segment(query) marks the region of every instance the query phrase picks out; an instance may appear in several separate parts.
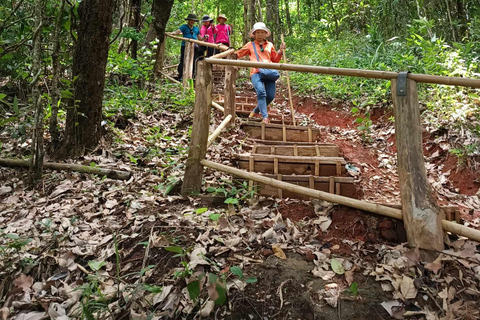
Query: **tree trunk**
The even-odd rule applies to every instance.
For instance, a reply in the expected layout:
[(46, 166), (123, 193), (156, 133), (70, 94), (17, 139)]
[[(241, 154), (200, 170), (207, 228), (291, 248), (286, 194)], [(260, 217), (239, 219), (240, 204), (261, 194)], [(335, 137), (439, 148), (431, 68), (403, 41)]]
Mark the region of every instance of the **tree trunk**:
[(74, 94), (74, 99), (67, 111), (65, 139), (62, 150), (57, 154), (57, 158), (73, 155), (79, 155), (92, 150), (97, 146), (101, 135), (102, 104), (105, 81), (105, 72), (108, 55), (110, 37), (111, 33), (115, 0), (85, 0), (80, 3), (78, 10), (80, 21), (78, 28), (78, 38), (75, 49), (73, 60)]
[(49, 130), (51, 138), (51, 150), (55, 150), (59, 146), (60, 140), (60, 136), (58, 128), (58, 115), (60, 96), (59, 84), (60, 70), (59, 56), (60, 46), (60, 31), (62, 27), (62, 18), (65, 5), (65, 0), (62, 0), (55, 25), (53, 36), (52, 66), (52, 80), (51, 95), (52, 99), (51, 106), (51, 114), (49, 124)]
[(297, 21), (298, 19), (297, 23), (299, 23), (301, 20), (301, 13), (300, 0), (297, 0)]
[[(132, 0), (132, 18), (133, 16), (132, 23), (132, 27), (136, 29), (137, 33), (140, 33), (141, 28), (140, 24), (141, 20), (141, 0)], [(138, 40), (134, 39), (132, 39), (131, 44), (131, 57), (136, 60), (137, 58), (138, 44)]]
[(457, 0), (457, 15), (458, 19), (460, 22), (460, 27), (459, 31), (460, 35), (461, 38), (458, 40), (462, 41), (463, 38), (468, 36), (467, 31), (468, 31), (467, 27), (467, 23), (468, 23), (465, 9), (465, 5), (463, 1), (464, 0)]
[(270, 42), (271, 41), (275, 44), (279, 44), (280, 42), (280, 38), (281, 30), (280, 26), (279, 9), (279, 1), (277, 0), (267, 0), (267, 7), (266, 18), (268, 26), (271, 30), (272, 34), (269, 38)]
[(262, 5), (262, 0), (257, 0), (257, 21), (263, 22)]
[(153, 18), (152, 25), (155, 32), (155, 38), (159, 40), (157, 46), (157, 50), (154, 70), (157, 77), (160, 75), (160, 71), (163, 69), (164, 51), (165, 33), (166, 25), (170, 17), (171, 11), (174, 1), (175, 0), (153, 0), (152, 7), (152, 14)]
[(244, 10), (244, 17), (243, 15), (244, 21), (244, 28), (243, 39), (243, 43), (247, 43), (249, 41), (249, 37), (248, 34), (250, 29), (249, 18), (249, 0), (243, 0)]
[(30, 182), (33, 184), (41, 180), (43, 171), (44, 146), (43, 131), (43, 123), (44, 113), (41, 96), (37, 83), (42, 69), (42, 42), (43, 8), (43, 0), (35, 0), (34, 4), (35, 26), (35, 30), (33, 38), (33, 61), (32, 65), (33, 79), (31, 83), (32, 89), (32, 97), (35, 109), (34, 127), (32, 141), (32, 154), (30, 172)]
[(257, 23), (256, 19), (255, 10), (255, 6), (256, 0), (249, 0), (249, 31), (253, 26), (256, 21)]
[(291, 18), (290, 13), (289, 6), (289, 2), (288, 0), (284, 0), (285, 5), (285, 9), (286, 19), (287, 26), (286, 30), (288, 30), (288, 34), (293, 34)]

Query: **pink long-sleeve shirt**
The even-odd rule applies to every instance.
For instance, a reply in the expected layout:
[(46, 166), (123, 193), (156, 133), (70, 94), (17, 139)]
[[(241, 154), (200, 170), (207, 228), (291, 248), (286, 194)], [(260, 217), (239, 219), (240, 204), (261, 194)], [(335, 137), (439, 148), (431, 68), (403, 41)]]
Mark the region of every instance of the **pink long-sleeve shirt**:
[(208, 37), (207, 41), (206, 39), (205, 41), (209, 43), (215, 43), (215, 39), (214, 34), (215, 30), (215, 26), (213, 25), (208, 26), (202, 25), (200, 31), (200, 36), (204, 38), (206, 34)]
[(230, 26), (226, 24), (220, 24), (215, 26), (216, 39), (216, 43), (228, 43), (229, 46), (230, 44), (230, 35), (232, 34), (232, 30)]

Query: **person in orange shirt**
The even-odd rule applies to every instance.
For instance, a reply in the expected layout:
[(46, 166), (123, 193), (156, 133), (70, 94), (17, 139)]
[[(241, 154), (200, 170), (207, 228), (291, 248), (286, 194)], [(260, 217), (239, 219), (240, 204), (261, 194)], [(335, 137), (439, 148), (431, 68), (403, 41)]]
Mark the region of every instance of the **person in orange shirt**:
[[(282, 43), (278, 52), (275, 49), (274, 45), (266, 39), (272, 34), (263, 22), (256, 22), (250, 32), (250, 37), (255, 39), (254, 40), (246, 44), (240, 49), (235, 52), (239, 59), (249, 54), (250, 61), (271, 62), (277, 63), (281, 60), (285, 47), (285, 43)], [(267, 107), (274, 99), (276, 90), (275, 85), (275, 81), (270, 81), (262, 79), (257, 68), (252, 68), (250, 74), (252, 83), (255, 89), (257, 96), (257, 105), (254, 110), (250, 113), (249, 118), (257, 117), (260, 113), (265, 123), (269, 123)]]

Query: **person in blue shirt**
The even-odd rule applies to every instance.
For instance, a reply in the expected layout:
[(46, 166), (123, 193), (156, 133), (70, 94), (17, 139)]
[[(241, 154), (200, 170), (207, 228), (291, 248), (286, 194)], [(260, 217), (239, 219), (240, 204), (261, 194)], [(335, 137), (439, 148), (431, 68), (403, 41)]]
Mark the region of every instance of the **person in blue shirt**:
[[(182, 34), (183, 37), (186, 38), (203, 40), (203, 38), (199, 36), (200, 32), (198, 27), (194, 24), (200, 20), (198, 20), (196, 14), (189, 14), (185, 19), (188, 23), (181, 25), (179, 29), (171, 33), (173, 35), (178, 35)], [(178, 74), (177, 80), (182, 81), (185, 50), (185, 41), (182, 41), (181, 48), (181, 55), (180, 62), (177, 69), (179, 76)], [(198, 45), (195, 45), (194, 54), (194, 62), (200, 55), (200, 51)], [(193, 66), (193, 74), (195, 74), (195, 62)]]

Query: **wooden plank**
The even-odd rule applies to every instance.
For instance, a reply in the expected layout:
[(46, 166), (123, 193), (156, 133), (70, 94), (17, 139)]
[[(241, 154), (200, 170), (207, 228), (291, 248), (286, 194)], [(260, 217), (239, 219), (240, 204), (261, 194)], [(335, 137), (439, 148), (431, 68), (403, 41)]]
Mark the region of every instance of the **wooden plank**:
[[(184, 60), (183, 73), (182, 78), (183, 76), (183, 82), (182, 84), (184, 88), (188, 88), (190, 86), (189, 79), (193, 79), (194, 49), (194, 43), (185, 43), (185, 51)], [(208, 80), (211, 81), (211, 79)]]
[[(272, 175), (264, 175), (267, 177), (301, 186), (308, 187), (319, 191), (329, 192), (330, 184), (330, 177), (316, 177), (304, 175), (300, 176)], [(302, 196), (286, 190), (280, 191), (281, 189), (262, 184), (263, 183), (255, 183), (254, 187), (260, 195), (284, 198), (292, 198), (305, 200), (309, 200), (309, 196)], [(341, 177), (335, 177), (335, 194), (352, 198), (358, 198), (358, 193), (353, 178)], [(312, 187), (312, 181), (313, 183), (313, 188)]]
[(286, 156), (298, 156), (335, 157), (339, 157), (339, 147), (335, 145), (327, 145), (305, 146), (300, 145), (294, 144), (296, 145), (278, 145), (273, 149), (269, 146), (255, 145), (255, 151), (252, 153), (263, 154), (272, 154)]
[(288, 141), (284, 142), (280, 140), (266, 140), (251, 138), (247, 138), (246, 140), (251, 143), (253, 144), (266, 145), (294, 145), (311, 146), (320, 145), (318, 146), (325, 145), (332, 145), (325, 143), (317, 142), (309, 143), (311, 142), (293, 141)]
[[(286, 175), (292, 174), (301, 175), (337, 176), (337, 170), (336, 161), (326, 160), (324, 159), (329, 159), (328, 157), (322, 158), (315, 158), (318, 160), (308, 161), (309, 157), (285, 157), (293, 160), (283, 159), (285, 156), (273, 156), (278, 158), (278, 173)], [(275, 161), (273, 158), (269, 159), (257, 159), (257, 157), (261, 155), (255, 155), (255, 171), (265, 173), (271, 174), (275, 173)], [(238, 168), (249, 170), (249, 156), (237, 160)], [(346, 174), (345, 166), (343, 164), (342, 166), (341, 176)], [(307, 159), (303, 162), (300, 158)], [(317, 161), (318, 165), (314, 165)]]
[(286, 140), (284, 140), (284, 132), (283, 125), (273, 124), (269, 124), (264, 127), (267, 129), (264, 136), (262, 136), (262, 126), (254, 122), (248, 122), (241, 127), (246, 134), (252, 138), (256, 139), (269, 140), (273, 140), (287, 142), (311, 142), (317, 138), (319, 131), (314, 129), (312, 131), (312, 137), (309, 138), (308, 133), (308, 129), (305, 127), (297, 127), (285, 125), (286, 133)]
[[(237, 69), (232, 66), (227, 66), (225, 72), (225, 90), (224, 88), (225, 95), (225, 102), (224, 106), (225, 112), (224, 116), (232, 115), (232, 119), (229, 124), (230, 128), (234, 126), (235, 124), (236, 109), (235, 107), (236, 85), (237, 73)], [(237, 55), (231, 55), (227, 58), (231, 59)]]
[(395, 129), (399, 180), (402, 208), (402, 214), (407, 234), (407, 239), (410, 246), (429, 250), (442, 251), (444, 248), (442, 224), (442, 216), (434, 198), (427, 176), (423, 154), (422, 137), (422, 128), (416, 81), (406, 79), (406, 92), (404, 96), (397, 96), (397, 79), (392, 79), (392, 96), (394, 103)]
[(202, 185), (203, 171), (203, 167), (199, 161), (205, 159), (209, 130), (211, 109), (212, 85), (211, 80), (212, 78), (210, 65), (200, 59), (197, 66), (197, 80), (195, 84), (196, 95), (195, 99), (194, 114), (191, 139), (181, 193), (185, 196), (192, 193), (199, 193)]
[(321, 157), (299, 156), (282, 156), (276, 155), (254, 154), (239, 154), (233, 156), (236, 158), (242, 160), (248, 160), (249, 156), (254, 156), (255, 161), (268, 161), (273, 162), (273, 158), (278, 158), (279, 162), (286, 163), (286, 162), (291, 163), (305, 163), (314, 164), (317, 160), (321, 164), (331, 164), (335, 166), (339, 165), (340, 167), (346, 164), (345, 159), (340, 157)]
[(332, 193), (333, 194), (335, 190), (335, 181), (334, 177), (330, 177), (329, 182), (329, 193)]

